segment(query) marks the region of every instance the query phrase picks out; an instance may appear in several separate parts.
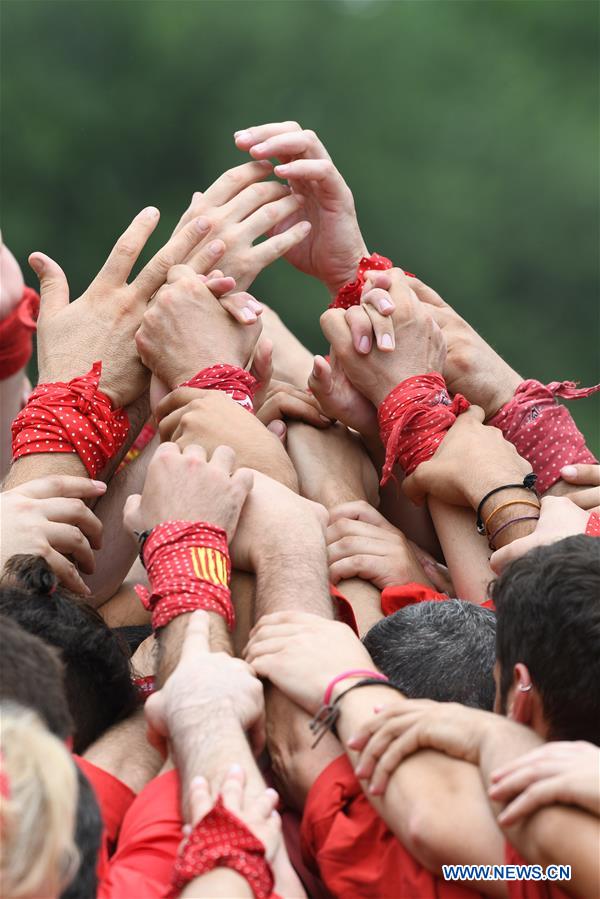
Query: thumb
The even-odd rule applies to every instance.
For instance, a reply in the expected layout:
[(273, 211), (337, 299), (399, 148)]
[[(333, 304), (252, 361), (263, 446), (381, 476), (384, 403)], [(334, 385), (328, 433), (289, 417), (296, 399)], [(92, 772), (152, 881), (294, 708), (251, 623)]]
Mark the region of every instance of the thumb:
[(327, 395), (331, 392), (333, 385), (332, 370), (330, 364), (323, 356), (318, 355), (314, 357), (313, 368), (308, 380), (308, 386), (318, 400), (320, 396)]
[(61, 267), (49, 257), (41, 253), (34, 253), (29, 256), (29, 264), (37, 275), (40, 283), (41, 304), (40, 309), (41, 314), (53, 314), (69, 305), (69, 288), (66, 276)]
[(463, 414), (483, 424), (485, 420), (485, 414), (484, 410), (480, 407), (476, 405), (471, 405)]
[(277, 419), (270, 422), (267, 426), (267, 430), (271, 431), (285, 446), (287, 431), (287, 425), (281, 420)]
[(132, 535), (135, 530), (139, 518), (139, 514), (141, 499), (141, 494), (131, 494), (126, 500), (123, 513), (123, 518), (125, 526)]

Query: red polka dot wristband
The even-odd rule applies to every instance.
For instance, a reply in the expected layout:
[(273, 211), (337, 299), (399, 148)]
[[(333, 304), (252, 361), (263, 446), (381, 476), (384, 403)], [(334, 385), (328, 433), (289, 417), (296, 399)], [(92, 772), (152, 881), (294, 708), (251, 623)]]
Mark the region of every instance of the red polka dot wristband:
[(14, 460), (30, 454), (45, 453), (73, 453), (78, 455), (85, 466), (91, 478), (95, 477), (117, 453), (126, 439), (129, 429), (129, 422), (126, 412), (122, 409), (113, 410), (111, 400), (98, 389), (102, 368), (102, 362), (95, 362), (89, 372), (66, 383), (60, 382), (38, 385), (30, 396), (26, 405), (12, 423), (12, 447)]
[(36, 323), (39, 310), (40, 298), (37, 292), (25, 285), (22, 297), (17, 306), (7, 317), (0, 322), (0, 380), (4, 380), (24, 368), (32, 354), (32, 336), (36, 329)]
[(272, 871), (265, 857), (265, 847), (236, 815), (226, 809), (220, 796), (213, 809), (200, 821), (196, 824), (176, 860), (168, 899), (175, 899), (190, 881), (218, 867), (226, 867), (234, 870), (246, 879), (256, 899), (270, 899), (275, 881)]
[(256, 378), (248, 372), (236, 366), (225, 364), (217, 364), (201, 371), (192, 378), (180, 385), (201, 389), (215, 389), (224, 392), (239, 404), (250, 412), (254, 412), (253, 401), (258, 385)]
[(410, 377), (393, 389), (379, 406), (378, 417), (381, 439), (386, 451), (381, 481), (381, 485), (385, 485), (391, 476), (394, 464), (398, 462), (406, 474), (410, 475), (419, 464), (431, 458), (447, 432), (459, 415), (468, 409), (470, 405), (463, 395), (457, 394), (451, 401), (442, 375), (436, 372)]
[(235, 623), (235, 619), (229, 586), (231, 569), (226, 532), (220, 528), (203, 522), (169, 521), (158, 525), (150, 532), (143, 545), (142, 553), (151, 586), (151, 591), (138, 584), (135, 589), (145, 608), (152, 612), (152, 626), (154, 630), (163, 627), (176, 617), (201, 609), (221, 615), (231, 631)]
[(488, 424), (500, 429), (507, 440), (513, 443), (520, 456), (529, 461), (538, 477), (537, 486), (539, 493), (543, 494), (560, 479), (560, 469), (566, 465), (578, 463), (594, 463), (598, 461), (586, 447), (585, 440), (566, 408), (558, 403), (556, 397), (567, 399), (577, 399), (587, 397), (600, 389), (600, 385), (578, 389), (573, 381), (555, 382), (544, 385), (535, 380), (526, 380), (519, 385), (513, 398), (492, 417)]
[(589, 517), (586, 528), (585, 533), (586, 535), (596, 537), (600, 537), (600, 513), (592, 512)]
[(391, 260), (374, 252), (371, 256), (361, 258), (358, 266), (356, 279), (348, 283), (341, 288), (329, 307), (347, 309), (352, 306), (360, 304), (362, 292), (366, 279), (366, 273), (371, 270), (387, 270), (392, 268), (393, 264)]

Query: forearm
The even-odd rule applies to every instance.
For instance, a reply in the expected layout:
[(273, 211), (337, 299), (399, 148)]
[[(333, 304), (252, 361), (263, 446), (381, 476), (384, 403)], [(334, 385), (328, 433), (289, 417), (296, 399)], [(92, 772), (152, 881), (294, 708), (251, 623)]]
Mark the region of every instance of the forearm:
[(235, 871), (225, 867), (219, 867), (191, 881), (181, 894), (181, 899), (230, 899), (252, 899), (254, 894), (247, 880)]
[(87, 471), (79, 456), (74, 453), (40, 453), (23, 456), (12, 463), (2, 489), (10, 489), (31, 480), (52, 475), (72, 475), (80, 477), (88, 477)]
[(182, 709), (179, 721), (171, 727), (170, 746), (174, 762), (180, 775), (183, 818), (189, 820), (189, 799), (191, 783), (195, 777), (203, 776), (211, 786), (212, 795), (218, 795), (223, 780), (232, 765), (240, 765), (246, 774), (246, 795), (250, 800), (264, 793), (265, 784), (254, 760), (253, 755), (239, 720), (228, 700), (210, 700), (202, 707), (195, 705), (192, 720), (188, 719), (186, 708)]
[(302, 610), (328, 618), (334, 617), (329, 588), (325, 543), (322, 533), (311, 534), (309, 539), (294, 541), (293, 536), (293, 522), (289, 523), (289, 534), (273, 534), (273, 541), (259, 552), (256, 567), (255, 621), (272, 612), (290, 610)]
[(24, 368), (0, 382), (0, 482), (9, 470), (12, 458), (12, 439), (11, 426), (12, 422), (20, 410), (23, 398), (26, 378), (26, 369)]
[(381, 608), (381, 594), (378, 588), (370, 582), (360, 578), (353, 578), (338, 583), (337, 588), (345, 597), (352, 607), (358, 628), (361, 639), (383, 616)]
[[(161, 687), (176, 667), (180, 657), (182, 644), (184, 639), (191, 613), (184, 613), (171, 620), (168, 624), (157, 632), (158, 652), (157, 673), (156, 677), (157, 687)], [(224, 619), (218, 614), (208, 611), (210, 626), (209, 639), (211, 651), (232, 653), (231, 638)]]
[(125, 528), (123, 520), (123, 511), (126, 499), (129, 495), (142, 492), (148, 466), (156, 448), (159, 444), (159, 439), (156, 435), (153, 440), (146, 446), (138, 458), (129, 464), (111, 480), (106, 493), (96, 505), (94, 511), (103, 524), (103, 541), (101, 550), (95, 554), (96, 566), (94, 573), (83, 578), (92, 592), (92, 602), (97, 607), (113, 596), (122, 584), (135, 560), (138, 548)]
[(480, 604), (487, 599), (489, 585), (494, 578), (489, 562), (490, 552), (485, 538), (477, 533), (475, 513), (471, 509), (457, 506), (450, 506), (432, 497), (428, 497), (428, 506), (457, 596), (461, 599)]
[(115, 725), (111, 728), (89, 747), (84, 754), (84, 758), (93, 764), (109, 773), (127, 785), (133, 792), (138, 793), (160, 770), (163, 760), (157, 750), (149, 744), (146, 738), (146, 723), (142, 709), (126, 720)]
[[(476, 766), (432, 751), (419, 751), (401, 763), (392, 776), (384, 795), (380, 797), (365, 793), (371, 804), (407, 849), (426, 867), (434, 873), (441, 874), (442, 864), (498, 864), (503, 862), (503, 838), (495, 822)], [(352, 691), (341, 702), (341, 714), (337, 724), (338, 734), (354, 767), (359, 755), (347, 748), (347, 742), (365, 720), (372, 715), (374, 706), (389, 704), (392, 694), (389, 688), (372, 686)], [(503, 884), (478, 884), (478, 888), (492, 895), (504, 895)]]
[[(572, 878), (570, 882), (561, 884), (561, 888), (571, 895), (584, 897), (595, 895), (600, 877), (600, 866), (597, 849), (600, 836), (599, 819), (582, 810), (571, 808), (565, 805), (554, 805), (543, 808), (511, 827), (503, 828), (507, 840), (527, 862), (544, 865), (570, 865), (572, 869)], [(542, 745), (544, 741), (531, 729), (506, 721), (502, 723), (510, 738), (498, 740), (498, 729), (490, 729), (482, 741), (480, 749), (480, 767), (482, 779), (486, 793), (491, 784), (491, 774), (494, 770)], [(490, 803), (495, 815), (504, 807), (501, 803)]]

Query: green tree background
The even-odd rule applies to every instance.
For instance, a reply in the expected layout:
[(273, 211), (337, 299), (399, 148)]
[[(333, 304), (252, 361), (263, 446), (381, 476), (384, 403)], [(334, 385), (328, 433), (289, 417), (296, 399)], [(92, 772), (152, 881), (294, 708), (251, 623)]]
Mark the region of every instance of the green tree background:
[[(2, 0), (2, 225), (5, 239), (24, 265), (29, 251), (43, 249), (63, 264), (76, 297), (99, 267), (117, 235), (142, 206), (156, 204), (163, 216), (150, 250), (164, 240), (194, 191), (208, 185), (222, 170), (243, 161), (232, 141), (232, 131), (260, 122), (294, 119), (317, 131), (352, 188), (367, 245), (423, 277), (470, 320), (523, 375), (547, 380), (569, 378), (588, 384), (599, 380), (599, 223), (598, 116), (599, 4), (586, 0), (188, 0)], [(327, 299), (321, 286), (280, 262), (261, 275), (254, 292), (274, 307), (313, 351), (324, 350), (317, 319)], [(595, 450), (599, 451), (598, 397), (570, 407)]]

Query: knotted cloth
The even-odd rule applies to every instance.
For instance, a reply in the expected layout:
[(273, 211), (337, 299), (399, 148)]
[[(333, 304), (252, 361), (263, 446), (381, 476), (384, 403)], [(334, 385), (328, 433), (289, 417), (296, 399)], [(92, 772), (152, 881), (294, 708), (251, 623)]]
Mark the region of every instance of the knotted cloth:
[(36, 323), (39, 311), (40, 298), (37, 292), (25, 285), (20, 302), (7, 317), (0, 322), (0, 380), (4, 380), (22, 369), (28, 362), (32, 354), (32, 336), (36, 329)]
[(12, 447), (14, 461), (27, 454), (44, 453), (76, 453), (85, 466), (90, 477), (94, 478), (117, 453), (126, 439), (129, 429), (129, 419), (124, 409), (113, 410), (111, 399), (98, 389), (103, 364), (97, 360), (86, 375), (76, 377), (68, 382), (57, 382), (38, 385), (32, 392), (24, 409), (17, 415), (12, 424)]
[(162, 523), (152, 529), (143, 546), (143, 558), (151, 586), (151, 591), (140, 585), (135, 586), (136, 592), (146, 609), (152, 612), (152, 626), (154, 630), (164, 626), (180, 615), (201, 609), (222, 615), (231, 631), (234, 625), (235, 619), (229, 586), (231, 569), (226, 532), (221, 528), (207, 523), (178, 520)]
[(392, 473), (394, 463), (398, 461), (406, 475), (410, 475), (419, 464), (430, 459), (459, 414), (467, 410), (470, 404), (463, 395), (457, 393), (451, 401), (442, 375), (436, 372), (414, 376), (405, 380), (392, 390), (379, 406), (378, 413), (380, 436), (386, 452), (381, 481), (382, 486), (386, 484)]
[(176, 899), (191, 880), (209, 872), (216, 867), (226, 867), (234, 870), (247, 880), (256, 899), (268, 899), (272, 894), (274, 880), (272, 871), (265, 857), (265, 847), (236, 815), (226, 809), (220, 796), (215, 805), (207, 815), (195, 825), (175, 863), (168, 899)]
[(554, 382), (544, 385), (538, 381), (529, 379), (520, 384), (511, 400), (507, 403), (489, 420), (488, 424), (501, 430), (505, 439), (513, 443), (520, 456), (529, 461), (538, 477), (537, 488), (541, 495), (560, 479), (560, 469), (566, 465), (578, 463), (594, 464), (598, 461), (586, 446), (584, 437), (578, 429), (568, 410), (557, 402), (556, 396), (565, 399), (586, 398), (600, 389), (600, 384), (589, 388), (577, 388), (576, 384), (570, 381)]
[(216, 389), (224, 392), (236, 402), (251, 412), (254, 412), (253, 402), (255, 394), (259, 384), (256, 378), (249, 372), (236, 366), (225, 364), (217, 364), (199, 372), (193, 377), (179, 385), (202, 389)]
[(392, 268), (393, 264), (391, 260), (374, 252), (371, 256), (361, 258), (357, 271), (357, 276), (355, 280), (344, 285), (338, 292), (335, 298), (328, 308), (338, 308), (347, 309), (352, 306), (360, 304), (362, 292), (366, 279), (366, 273), (371, 270), (387, 270)]

